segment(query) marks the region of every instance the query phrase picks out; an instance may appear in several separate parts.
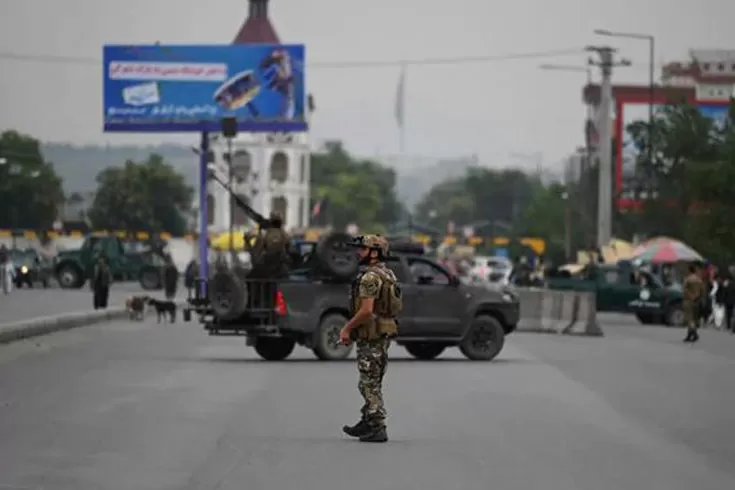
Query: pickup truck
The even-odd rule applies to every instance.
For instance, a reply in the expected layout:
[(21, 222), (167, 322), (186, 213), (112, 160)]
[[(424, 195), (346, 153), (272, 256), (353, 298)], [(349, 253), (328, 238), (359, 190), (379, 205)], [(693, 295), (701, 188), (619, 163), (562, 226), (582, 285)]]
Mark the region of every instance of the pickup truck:
[(564, 277), (552, 276), (547, 278), (547, 285), (550, 289), (582, 291), (592, 291), (596, 292), (597, 310), (603, 312), (632, 313), (644, 324), (663, 324), (671, 326), (683, 326), (685, 321), (682, 305), (683, 297), (681, 289), (676, 286), (665, 286), (658, 277), (646, 271), (635, 271), (632, 267), (622, 264), (589, 265), (576, 275)]
[[(194, 312), (210, 335), (246, 336), (247, 341), (263, 359), (274, 361), (286, 359), (298, 344), (311, 349), (320, 360), (339, 360), (349, 356), (353, 347), (338, 343), (339, 331), (349, 319), (348, 284), (343, 280), (316, 279), (296, 270), (285, 280), (279, 281), (270, 293), (265, 285), (248, 278), (234, 280), (237, 272), (220, 270), (204, 283), (211, 291), (203, 293), (199, 287), (184, 311), (184, 320), (189, 322)], [(519, 321), (519, 298), (512, 290), (495, 289), (461, 284), (458, 278), (433, 261), (421, 255), (398, 254), (389, 258), (387, 265), (393, 270), (400, 281), (404, 297), (404, 311), (399, 317), (399, 332), (395, 342), (405, 348), (414, 357), (425, 360), (437, 358), (447, 347), (457, 346), (468, 359), (489, 361), (495, 358), (503, 348), (505, 336), (514, 331)], [(229, 308), (234, 295), (247, 296), (248, 307), (238, 317), (225, 320), (214, 312)], [(213, 287), (221, 288), (227, 282), (231, 288), (223, 294), (212, 291)], [(271, 301), (256, 298), (264, 292), (275, 295)]]
[(165, 263), (160, 250), (150, 248), (143, 251), (135, 250), (132, 242), (126, 242), (115, 236), (106, 236), (88, 235), (78, 250), (65, 250), (58, 253), (54, 270), (54, 274), (60, 286), (65, 289), (77, 289), (83, 287), (91, 275), (98, 256), (104, 254), (112, 271), (115, 280), (138, 280), (144, 290), (153, 290), (162, 288), (162, 269)]

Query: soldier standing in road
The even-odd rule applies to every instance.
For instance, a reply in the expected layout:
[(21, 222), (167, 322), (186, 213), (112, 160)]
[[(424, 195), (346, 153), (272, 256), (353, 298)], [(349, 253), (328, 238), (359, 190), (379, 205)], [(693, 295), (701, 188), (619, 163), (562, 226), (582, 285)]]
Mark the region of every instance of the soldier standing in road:
[(107, 263), (106, 257), (104, 255), (100, 255), (94, 269), (91, 284), (93, 291), (93, 295), (94, 309), (106, 309), (108, 304), (109, 292), (110, 285), (112, 281), (112, 273)]
[(353, 316), (340, 332), (340, 341), (348, 345), (356, 337), (357, 360), (359, 376), (358, 388), (364, 400), (361, 420), (353, 426), (344, 426), (342, 431), (353, 437), (358, 437), (361, 442), (384, 442), (388, 440), (385, 423), (386, 413), (383, 400), (382, 385), (387, 366), (388, 352), (391, 340), (397, 333), (397, 316), (402, 309), (401, 291), (396, 276), (384, 263), (388, 254), (388, 241), (381, 236), (369, 235), (358, 239), (360, 262), (365, 267), (352, 284), (350, 301)]
[(685, 279), (683, 285), (683, 305), (687, 323), (688, 330), (684, 342), (696, 342), (699, 340), (698, 329), (701, 319), (701, 309), (706, 290), (703, 282), (698, 272), (696, 265), (692, 264), (689, 267), (689, 274)]

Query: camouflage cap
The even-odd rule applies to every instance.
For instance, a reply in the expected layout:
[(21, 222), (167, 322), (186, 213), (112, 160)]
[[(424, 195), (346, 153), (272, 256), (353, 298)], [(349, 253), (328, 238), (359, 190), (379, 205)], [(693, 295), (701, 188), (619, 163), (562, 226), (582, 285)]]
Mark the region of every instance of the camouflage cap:
[(272, 221), (276, 220), (281, 221), (283, 221), (283, 214), (280, 212), (276, 211), (272, 211), (269, 216), (269, 219)]
[(389, 251), (389, 246), (388, 242), (386, 238), (380, 235), (365, 235), (362, 240), (362, 245), (368, 248), (382, 251), (384, 255), (387, 255)]

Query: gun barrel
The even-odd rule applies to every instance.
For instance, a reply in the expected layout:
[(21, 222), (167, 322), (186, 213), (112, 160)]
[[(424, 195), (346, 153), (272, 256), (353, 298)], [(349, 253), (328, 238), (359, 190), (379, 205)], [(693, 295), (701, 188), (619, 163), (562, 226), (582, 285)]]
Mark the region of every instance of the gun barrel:
[(241, 209), (261, 227), (266, 227), (269, 222), (266, 218), (251, 207), (239, 196), (234, 192), (230, 186), (216, 175), (215, 172), (211, 172), (210, 174), (234, 199), (237, 206)]

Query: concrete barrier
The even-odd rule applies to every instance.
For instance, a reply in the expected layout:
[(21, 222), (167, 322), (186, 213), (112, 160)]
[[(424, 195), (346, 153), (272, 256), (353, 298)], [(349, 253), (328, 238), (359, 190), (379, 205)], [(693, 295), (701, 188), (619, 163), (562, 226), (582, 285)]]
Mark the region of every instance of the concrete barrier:
[(520, 297), (520, 320), (517, 331), (522, 332), (552, 333), (557, 334), (591, 336), (603, 336), (603, 332), (597, 321), (596, 314), (596, 298), (594, 293), (588, 292), (563, 291), (533, 288), (518, 288), (517, 291)]
[(127, 313), (123, 307), (114, 307), (104, 310), (97, 310), (69, 313), (31, 319), (0, 325), (0, 345), (24, 339), (85, 326), (125, 317)]

